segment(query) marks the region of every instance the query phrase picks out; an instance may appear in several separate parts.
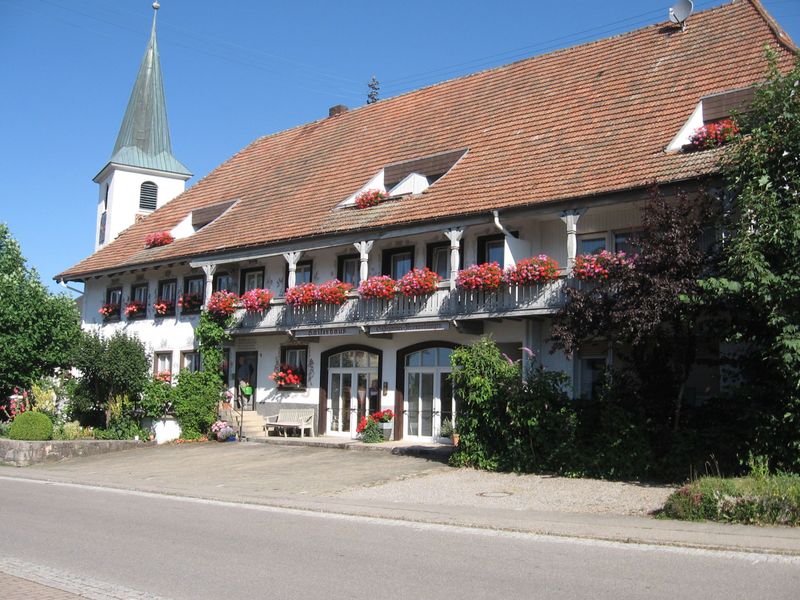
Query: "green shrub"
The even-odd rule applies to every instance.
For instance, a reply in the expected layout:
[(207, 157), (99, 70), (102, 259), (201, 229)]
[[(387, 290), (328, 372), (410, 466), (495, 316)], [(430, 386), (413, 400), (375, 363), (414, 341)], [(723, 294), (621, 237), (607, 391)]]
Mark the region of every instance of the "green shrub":
[(17, 440), (27, 440), (31, 441), (50, 440), (53, 436), (53, 424), (49, 417), (43, 413), (30, 411), (18, 415), (13, 421), (9, 430), (9, 438)]
[(4, 421), (0, 422), (0, 437), (8, 437), (8, 433), (10, 428), (11, 422), (7, 421)]
[(62, 440), (89, 439), (94, 437), (92, 429), (87, 427), (82, 427), (79, 421), (70, 421), (54, 429), (53, 439)]
[(145, 384), (143, 393), (139, 404), (144, 416), (156, 419), (162, 419), (168, 412), (172, 410), (175, 399), (175, 388), (168, 382), (153, 378)]
[(364, 443), (379, 443), (385, 441), (383, 435), (382, 431), (375, 420), (367, 418), (364, 426), (360, 433), (361, 433), (361, 438)]
[(182, 431), (181, 437), (185, 439), (196, 439), (206, 434), (217, 418), (217, 408), (221, 390), (220, 380), (217, 374), (204, 371), (193, 372), (183, 371), (179, 375), (175, 393), (174, 412)]

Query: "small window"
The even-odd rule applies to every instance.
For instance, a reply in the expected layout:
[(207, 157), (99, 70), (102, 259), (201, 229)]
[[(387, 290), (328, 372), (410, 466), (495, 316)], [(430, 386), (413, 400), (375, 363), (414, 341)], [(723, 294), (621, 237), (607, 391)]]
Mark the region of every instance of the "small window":
[[(313, 274), (313, 261), (309, 260), (305, 261), (301, 261), (297, 263), (295, 273), (295, 285), (299, 286), (303, 284), (312, 282)], [(287, 263), (285, 271), (285, 279), (288, 288), (289, 269)]]
[(167, 375), (171, 376), (172, 372), (172, 351), (163, 351), (161, 352), (155, 352), (154, 357), (154, 374), (156, 377)]
[(154, 183), (150, 181), (142, 182), (140, 189), (140, 193), (139, 208), (142, 210), (155, 210), (157, 206), (157, 202), (158, 186)]
[(629, 232), (623, 232), (619, 233), (615, 233), (613, 237), (615, 252), (623, 252), (628, 256), (635, 254), (632, 242), (632, 234)]
[(204, 294), (205, 280), (204, 276), (194, 276), (184, 278), (184, 290), (183, 292), (186, 297), (187, 302), (182, 305), (182, 314), (196, 313), (200, 311), (204, 298)]
[(292, 369), (293, 373), (296, 373), (301, 379), (299, 386), (303, 388), (307, 387), (307, 370), (308, 346), (286, 346), (281, 348), (281, 366), (285, 366)]
[(477, 264), (497, 262), (502, 269), (504, 267), (505, 241), (505, 237), (502, 233), (497, 235), (478, 237), (477, 260)]
[(586, 400), (596, 400), (598, 397), (599, 388), (604, 373), (607, 368), (607, 353), (604, 348), (606, 344), (600, 343), (592, 343), (579, 354), (578, 359), (578, 380), (579, 398)]
[(174, 315), (177, 292), (177, 283), (175, 279), (159, 281), (157, 303), (162, 303), (166, 306), (163, 312), (156, 311), (157, 316)]
[(597, 254), (606, 249), (606, 236), (599, 237), (595, 236), (593, 237), (585, 237), (580, 239), (579, 254)]
[(122, 296), (122, 287), (115, 287), (106, 289), (106, 304), (115, 304), (120, 305)]
[(264, 287), (264, 267), (257, 267), (259, 268), (247, 269), (242, 270), (241, 277), (241, 286), (240, 286), (242, 293), (250, 290)]
[(341, 281), (357, 287), (360, 282), (360, 255), (355, 254), (349, 255), (339, 256), (337, 260), (337, 278)]
[[(429, 244), (428, 243), (427, 250), (426, 265), (431, 271), (435, 272), (443, 279), (449, 279), (450, 275), (450, 257), (451, 253), (450, 242), (438, 242)], [(463, 252), (459, 255), (463, 258)]]
[(105, 241), (106, 229), (107, 214), (105, 210), (101, 215), (100, 222), (99, 232), (98, 237), (98, 244), (102, 245)]
[(132, 286), (131, 295), (131, 299), (146, 304), (148, 300), (148, 283), (143, 283), (141, 284), (136, 284)]
[(105, 185), (104, 198), (104, 205), (103, 210), (107, 212), (108, 206), (108, 200), (110, 187), (110, 183)]
[(400, 279), (414, 267), (414, 246), (400, 248), (383, 250), (382, 260), (383, 274), (388, 275), (394, 279)]
[(228, 291), (232, 292), (236, 290), (235, 289), (234, 279), (232, 275), (228, 273), (220, 273), (215, 275), (213, 283), (213, 291)]
[(199, 351), (187, 351), (181, 353), (181, 368), (193, 373), (201, 370), (201, 357)]

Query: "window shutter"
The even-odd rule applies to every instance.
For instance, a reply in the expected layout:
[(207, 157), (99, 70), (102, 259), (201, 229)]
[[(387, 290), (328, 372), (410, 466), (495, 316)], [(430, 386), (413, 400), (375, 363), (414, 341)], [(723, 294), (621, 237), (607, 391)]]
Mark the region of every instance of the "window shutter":
[(157, 206), (157, 196), (158, 188), (156, 184), (148, 181), (141, 184), (140, 195), (139, 208), (143, 210), (155, 210)]

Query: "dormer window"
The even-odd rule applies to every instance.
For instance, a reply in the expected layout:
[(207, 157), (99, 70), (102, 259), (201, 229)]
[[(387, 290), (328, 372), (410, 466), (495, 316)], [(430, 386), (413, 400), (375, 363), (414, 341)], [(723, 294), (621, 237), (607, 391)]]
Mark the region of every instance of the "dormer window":
[(755, 87), (748, 87), (709, 95), (702, 98), (687, 121), (666, 148), (666, 152), (698, 149), (696, 144), (693, 144), (693, 136), (707, 126), (714, 127), (729, 120), (733, 112), (746, 112), (752, 103), (755, 95)]
[(157, 204), (158, 186), (153, 182), (147, 181), (142, 183), (140, 189), (140, 193), (139, 208), (142, 210), (156, 210)]

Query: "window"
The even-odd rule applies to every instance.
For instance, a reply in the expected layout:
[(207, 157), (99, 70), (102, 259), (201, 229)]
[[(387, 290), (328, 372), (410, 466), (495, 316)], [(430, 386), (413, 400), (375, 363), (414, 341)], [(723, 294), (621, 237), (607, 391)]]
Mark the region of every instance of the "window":
[(225, 291), (235, 291), (234, 279), (232, 275), (228, 273), (220, 273), (215, 275), (213, 283), (213, 292), (224, 290)]
[[(309, 260), (307, 261), (301, 261), (297, 263), (295, 273), (295, 285), (300, 285), (312, 282), (313, 274), (313, 261)], [(289, 273), (288, 262), (285, 271), (285, 280), (288, 286)]]
[[(443, 279), (449, 279), (450, 275), (450, 257), (451, 253), (450, 242), (438, 242), (428, 244), (427, 248), (426, 265), (431, 271), (435, 272)], [(459, 255), (463, 258), (463, 252)]]
[(105, 210), (101, 215), (99, 231), (98, 238), (98, 244), (102, 245), (105, 241), (106, 228), (107, 214)]
[(478, 237), (477, 260), (477, 264), (497, 262), (502, 269), (505, 265), (504, 263), (505, 243), (505, 237), (502, 233), (497, 235)]
[(181, 368), (187, 370), (190, 372), (196, 372), (201, 370), (201, 359), (199, 351), (187, 351), (181, 353)]
[(196, 313), (200, 311), (204, 297), (205, 276), (193, 276), (184, 278), (184, 294), (188, 295), (192, 295), (191, 300), (182, 306), (182, 313)]
[(623, 252), (629, 256), (635, 254), (635, 251), (632, 244), (632, 236), (630, 232), (624, 232), (620, 233), (615, 233), (613, 237), (614, 247), (615, 252)]
[(356, 287), (360, 284), (360, 255), (356, 254), (348, 255), (339, 256), (337, 260), (337, 278), (344, 283), (348, 283)]
[(167, 374), (171, 375), (172, 371), (172, 351), (163, 351), (161, 352), (155, 352), (154, 357), (154, 374), (157, 376), (161, 374)]
[(394, 279), (398, 279), (410, 271), (414, 266), (414, 246), (400, 248), (383, 250), (382, 261), (382, 273), (390, 276)]
[(606, 236), (599, 237), (595, 236), (596, 237), (584, 237), (580, 239), (580, 244), (578, 254), (597, 254), (606, 249)]
[(264, 267), (257, 267), (259, 268), (246, 269), (242, 270), (240, 279), (241, 283), (240, 288), (242, 293), (243, 293), (252, 289), (260, 288), (264, 287)]
[(165, 307), (162, 313), (156, 310), (157, 316), (174, 315), (175, 313), (175, 306), (177, 291), (177, 283), (175, 279), (159, 281), (157, 303), (163, 303)]
[(158, 188), (156, 184), (150, 181), (142, 182), (140, 189), (140, 193), (139, 208), (143, 210), (155, 210), (157, 206), (157, 198)]
[(624, 252), (629, 255), (635, 253), (632, 244), (632, 240), (633, 236), (632, 232), (615, 232), (607, 235), (595, 233), (582, 236), (579, 239), (579, 243), (578, 254), (597, 254), (606, 249), (612, 249), (616, 252)]
[(578, 379), (576, 388), (579, 392), (578, 397), (585, 400), (593, 400), (597, 399), (600, 385), (604, 372), (607, 368), (608, 354), (607, 344), (603, 342), (593, 342), (586, 345), (579, 354), (577, 362), (578, 371), (577, 375)]
[(115, 287), (106, 289), (106, 304), (115, 304), (120, 305), (122, 296), (122, 287)]
[(308, 346), (286, 346), (281, 348), (281, 365), (285, 365), (292, 369), (301, 379), (299, 386), (305, 388), (307, 384), (307, 370)]
[(133, 284), (131, 292), (131, 299), (146, 304), (148, 300), (148, 283), (143, 283), (141, 284)]

